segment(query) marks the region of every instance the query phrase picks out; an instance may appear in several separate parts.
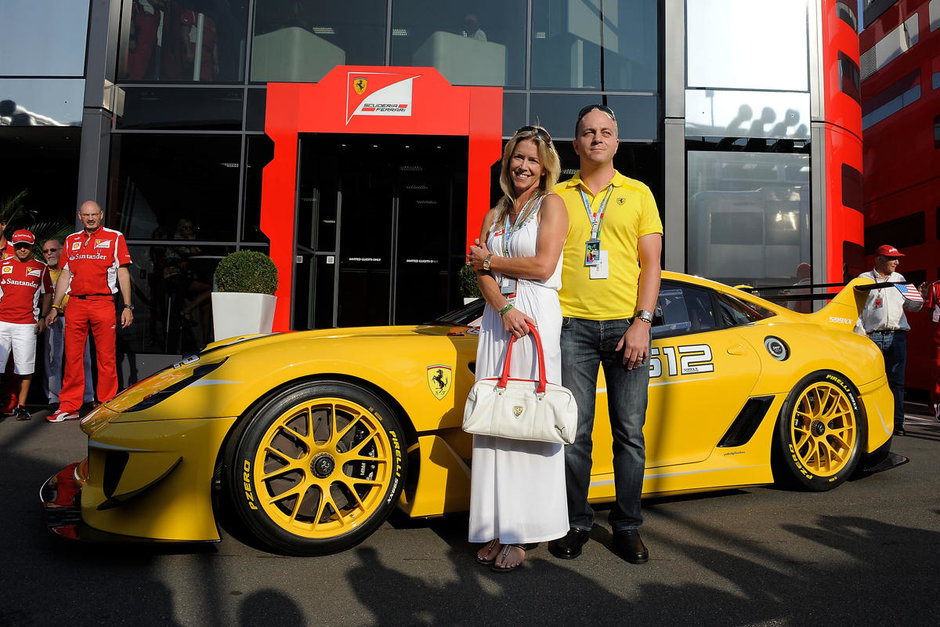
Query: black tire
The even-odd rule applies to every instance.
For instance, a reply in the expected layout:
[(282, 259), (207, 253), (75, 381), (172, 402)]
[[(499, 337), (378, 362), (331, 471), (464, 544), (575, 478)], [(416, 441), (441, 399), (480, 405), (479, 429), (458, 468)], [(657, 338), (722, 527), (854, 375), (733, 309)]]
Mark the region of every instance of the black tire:
[(858, 392), (850, 380), (838, 372), (826, 370), (813, 373), (801, 379), (789, 394), (781, 409), (774, 440), (774, 460), (775, 480), (813, 491), (825, 491), (835, 488), (851, 476), (861, 457), (862, 445), (867, 436), (867, 428), (858, 398)]
[(276, 551), (296, 555), (320, 555), (341, 551), (362, 541), (381, 525), (397, 505), (407, 472), (404, 433), (394, 412), (371, 391), (343, 381), (305, 382), (281, 391), (264, 401), (241, 422), (233, 437), (222, 476), (226, 493), (236, 515), (248, 531), (264, 545)]

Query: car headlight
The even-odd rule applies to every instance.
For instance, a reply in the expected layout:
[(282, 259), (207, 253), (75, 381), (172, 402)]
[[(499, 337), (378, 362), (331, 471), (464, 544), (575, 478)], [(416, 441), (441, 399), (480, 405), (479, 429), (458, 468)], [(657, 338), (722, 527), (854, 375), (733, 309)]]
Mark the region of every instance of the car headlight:
[[(134, 405), (123, 411), (128, 412), (133, 412), (140, 411), (151, 408), (204, 377), (220, 367), (228, 358), (226, 358), (214, 363), (200, 365), (195, 367), (189, 376), (179, 380), (164, 388), (147, 395), (141, 400)], [(184, 365), (184, 362), (175, 366)]]

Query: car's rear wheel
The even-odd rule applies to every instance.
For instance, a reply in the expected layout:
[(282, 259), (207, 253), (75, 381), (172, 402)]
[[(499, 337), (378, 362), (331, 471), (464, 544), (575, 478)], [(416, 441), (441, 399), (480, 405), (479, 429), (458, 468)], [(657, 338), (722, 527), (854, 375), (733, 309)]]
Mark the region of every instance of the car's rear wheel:
[(825, 491), (838, 486), (850, 476), (858, 463), (866, 433), (856, 389), (846, 377), (834, 371), (820, 371), (803, 378), (790, 393), (783, 405), (777, 427), (775, 452), (777, 477), (814, 491)]
[(340, 551), (361, 542), (384, 521), (396, 505), (404, 483), (407, 462), (403, 432), (393, 411), (376, 395), (361, 387), (341, 381), (307, 382), (285, 390), (262, 403), (242, 422), (234, 436), (225, 476), (228, 495), (241, 522), (260, 542), (277, 551), (300, 555), (317, 555)]

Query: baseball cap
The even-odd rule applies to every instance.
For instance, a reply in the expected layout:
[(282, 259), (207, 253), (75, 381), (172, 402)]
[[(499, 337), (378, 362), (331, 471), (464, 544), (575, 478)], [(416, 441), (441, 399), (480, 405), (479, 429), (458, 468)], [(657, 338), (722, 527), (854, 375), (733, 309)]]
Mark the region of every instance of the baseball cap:
[(901, 257), (905, 255), (899, 251), (896, 247), (889, 245), (885, 244), (878, 247), (876, 251), (876, 255), (888, 257)]
[(35, 245), (35, 237), (32, 232), (26, 229), (21, 229), (14, 232), (11, 241), (14, 245), (23, 243), (31, 245)]

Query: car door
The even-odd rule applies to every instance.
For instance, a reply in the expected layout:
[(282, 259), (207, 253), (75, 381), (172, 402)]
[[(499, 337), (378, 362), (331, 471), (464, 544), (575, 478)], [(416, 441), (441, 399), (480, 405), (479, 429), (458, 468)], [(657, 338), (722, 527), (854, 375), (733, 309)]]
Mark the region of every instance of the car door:
[[(697, 462), (707, 458), (742, 408), (760, 375), (760, 359), (749, 342), (745, 341), (738, 327), (720, 314), (721, 302), (712, 289), (677, 281), (663, 281), (652, 330), (649, 401), (644, 431), (646, 442), (646, 468), (652, 468)], [(599, 380), (594, 433), (594, 480), (612, 472), (611, 436), (607, 409), (606, 386), (602, 370)]]

